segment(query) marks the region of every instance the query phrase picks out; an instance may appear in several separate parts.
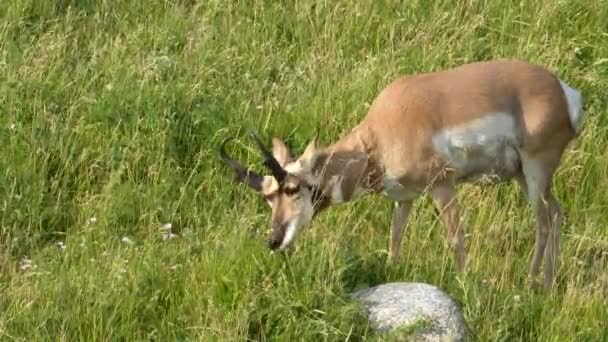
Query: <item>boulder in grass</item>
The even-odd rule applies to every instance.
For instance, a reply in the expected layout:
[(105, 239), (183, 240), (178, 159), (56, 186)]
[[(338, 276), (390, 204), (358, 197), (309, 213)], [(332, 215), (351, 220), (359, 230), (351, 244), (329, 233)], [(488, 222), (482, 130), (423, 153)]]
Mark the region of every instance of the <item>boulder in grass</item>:
[(393, 340), (416, 341), (465, 341), (467, 336), (466, 325), (460, 308), (452, 298), (435, 286), (422, 283), (388, 283), (354, 292), (353, 297), (363, 303), (366, 308), (371, 325), (377, 331)]

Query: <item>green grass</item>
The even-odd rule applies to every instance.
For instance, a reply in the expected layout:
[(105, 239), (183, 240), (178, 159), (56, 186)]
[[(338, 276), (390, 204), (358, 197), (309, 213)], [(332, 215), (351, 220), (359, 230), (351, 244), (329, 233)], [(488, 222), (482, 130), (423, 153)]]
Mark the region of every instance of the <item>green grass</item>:
[[(348, 294), (361, 287), (392, 281), (421, 281), (441, 286), (462, 305), (473, 341), (596, 341), (608, 339), (608, 119), (608, 0), (441, 1), (227, 1), (9, 0), (0, 2), (0, 335), (2, 341), (63, 340), (199, 340), (212, 341), (255, 340), (373, 340), (377, 338)], [(234, 183), (216, 155), (219, 142), (232, 133), (240, 137), (234, 155), (260, 168), (260, 157), (244, 134), (251, 126), (267, 137), (279, 135), (300, 152), (319, 126), (324, 144), (336, 140), (358, 122), (379, 90), (400, 74), (438, 70), (467, 62), (502, 57), (522, 58), (545, 65), (584, 93), (586, 106), (584, 134), (568, 149), (555, 180), (556, 193), (567, 213), (557, 290), (549, 296), (527, 290), (526, 275), (534, 238), (532, 213), (514, 184), (491, 188), (462, 187), (461, 196), (466, 209), (468, 274), (458, 276), (443, 238), (443, 228), (427, 198), (417, 203), (404, 241), (401, 262), (393, 267), (386, 263), (391, 202), (371, 196), (330, 210), (318, 218), (289, 255), (270, 255), (264, 244), (269, 227), (268, 208), (256, 194)], [(160, 226), (169, 222), (178, 238), (162, 240)], [(22, 272), (21, 259), (30, 258), (35, 268)]]

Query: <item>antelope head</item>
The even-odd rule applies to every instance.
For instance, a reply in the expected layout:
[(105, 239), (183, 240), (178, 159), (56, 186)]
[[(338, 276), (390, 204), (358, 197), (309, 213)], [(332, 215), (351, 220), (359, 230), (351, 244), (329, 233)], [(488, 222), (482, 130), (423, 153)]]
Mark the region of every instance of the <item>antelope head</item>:
[(262, 195), (271, 209), (271, 233), (267, 245), (272, 250), (282, 250), (292, 244), (299, 232), (309, 225), (315, 215), (325, 207), (327, 201), (319, 187), (319, 183), (312, 171), (318, 155), (316, 136), (303, 153), (297, 160), (293, 158), (287, 146), (279, 138), (274, 138), (272, 152), (266, 148), (255, 132), (250, 134), (264, 157), (264, 165), (270, 171), (270, 175), (263, 175), (255, 172), (228, 156), (225, 149), (226, 143), (233, 138), (226, 139), (222, 144), (220, 150), (221, 159), (233, 170), (235, 176), (234, 180), (245, 184)]

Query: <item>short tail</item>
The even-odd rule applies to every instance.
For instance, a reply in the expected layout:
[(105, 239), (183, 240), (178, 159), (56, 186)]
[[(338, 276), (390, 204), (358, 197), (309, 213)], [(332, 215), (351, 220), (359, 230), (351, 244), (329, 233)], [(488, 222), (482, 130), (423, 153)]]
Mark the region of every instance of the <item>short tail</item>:
[(566, 98), (568, 107), (568, 112), (571, 125), (576, 135), (579, 135), (582, 128), (583, 112), (583, 101), (582, 94), (576, 89), (571, 87), (564, 82), (560, 81), (561, 86)]

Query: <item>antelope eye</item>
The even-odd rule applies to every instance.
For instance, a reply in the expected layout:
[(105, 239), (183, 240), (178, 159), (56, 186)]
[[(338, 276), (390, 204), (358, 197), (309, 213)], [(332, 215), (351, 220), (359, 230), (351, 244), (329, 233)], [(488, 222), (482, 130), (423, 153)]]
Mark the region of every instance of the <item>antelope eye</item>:
[(290, 196), (294, 195), (298, 193), (300, 189), (299, 185), (290, 185), (285, 187), (284, 191), (286, 195)]

